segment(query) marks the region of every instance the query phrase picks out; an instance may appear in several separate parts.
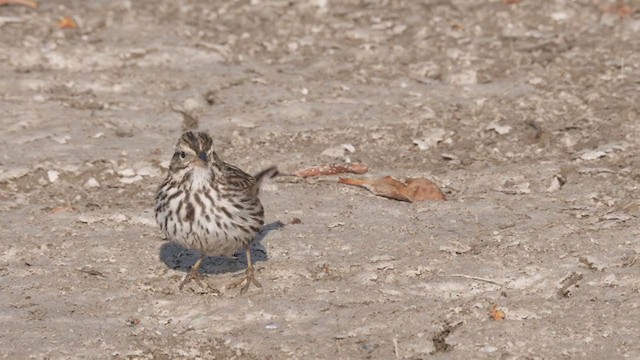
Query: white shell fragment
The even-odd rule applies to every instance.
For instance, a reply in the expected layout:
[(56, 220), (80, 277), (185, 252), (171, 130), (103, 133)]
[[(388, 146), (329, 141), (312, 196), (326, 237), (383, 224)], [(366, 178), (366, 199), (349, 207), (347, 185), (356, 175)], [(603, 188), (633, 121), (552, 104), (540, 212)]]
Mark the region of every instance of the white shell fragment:
[(96, 188), (100, 187), (100, 185), (98, 181), (93, 177), (91, 177), (85, 182), (84, 187), (89, 188)]
[(47, 173), (48, 180), (52, 183), (56, 182), (58, 179), (60, 174), (58, 171), (52, 170), (48, 170)]
[(446, 130), (439, 128), (435, 128), (429, 130), (427, 135), (421, 138), (413, 139), (413, 143), (418, 146), (419, 150), (426, 150), (430, 148), (435, 146), (444, 140), (446, 134)]
[(350, 144), (340, 144), (342, 145), (333, 146), (326, 149), (320, 154), (322, 155), (337, 158), (343, 158), (346, 154), (347, 152), (352, 153), (356, 150), (354, 146)]
[(499, 135), (503, 135), (507, 134), (511, 131), (512, 127), (507, 125), (501, 125), (497, 123), (494, 122), (489, 124), (486, 128), (486, 130), (492, 130), (499, 134)]

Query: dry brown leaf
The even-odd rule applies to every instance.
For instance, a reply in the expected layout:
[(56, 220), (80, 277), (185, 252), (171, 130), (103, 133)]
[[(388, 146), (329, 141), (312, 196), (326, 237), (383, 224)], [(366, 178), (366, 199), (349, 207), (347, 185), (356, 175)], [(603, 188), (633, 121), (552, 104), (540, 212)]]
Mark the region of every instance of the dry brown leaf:
[(503, 0), (503, 3), (508, 5), (517, 4), (522, 0)]
[(69, 16), (65, 16), (58, 22), (57, 27), (60, 29), (74, 29), (78, 28), (78, 26), (75, 20)]
[(29, 0), (0, 0), (0, 6), (5, 5), (9, 5), (13, 4), (18, 5), (23, 5), (34, 9), (38, 7), (38, 5), (36, 2)]
[(605, 13), (616, 14), (621, 17), (627, 17), (634, 13), (638, 12), (638, 8), (627, 5), (622, 2), (617, 3), (619, 4), (610, 5), (603, 3), (599, 1), (593, 1), (598, 7), (601, 11)]
[(64, 206), (62, 206), (56, 207), (50, 210), (51, 213), (54, 214), (67, 211), (73, 211), (75, 210), (72, 206), (68, 205)]
[(409, 178), (404, 183), (390, 176), (386, 176), (379, 179), (364, 179), (340, 178), (339, 183), (363, 187), (377, 195), (403, 201), (411, 202), (424, 201), (443, 201), (447, 199), (439, 188), (435, 184), (428, 180), (423, 178)]
[(497, 308), (497, 305), (494, 304), (489, 314), (492, 319), (496, 321), (500, 321), (505, 319), (506, 317), (506, 315), (504, 311), (500, 309)]
[(609, 11), (612, 13), (616, 13), (621, 17), (626, 17), (636, 12), (638, 10), (626, 5), (620, 5), (616, 6), (612, 6)]
[(368, 167), (361, 163), (353, 163), (349, 164), (327, 164), (315, 166), (299, 170), (293, 173), (296, 176), (304, 178), (317, 176), (328, 175), (332, 175), (344, 173), (348, 173), (363, 174), (368, 171)]

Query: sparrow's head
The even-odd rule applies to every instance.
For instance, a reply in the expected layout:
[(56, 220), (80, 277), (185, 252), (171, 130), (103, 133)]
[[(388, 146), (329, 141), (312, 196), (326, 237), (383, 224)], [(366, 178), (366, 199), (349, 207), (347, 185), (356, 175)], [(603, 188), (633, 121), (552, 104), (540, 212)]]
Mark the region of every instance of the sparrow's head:
[(183, 134), (176, 145), (174, 154), (170, 164), (170, 171), (175, 174), (184, 170), (189, 171), (199, 168), (206, 170), (211, 168), (219, 163), (220, 161), (212, 146), (213, 143), (211, 138), (206, 132), (196, 132), (188, 131)]

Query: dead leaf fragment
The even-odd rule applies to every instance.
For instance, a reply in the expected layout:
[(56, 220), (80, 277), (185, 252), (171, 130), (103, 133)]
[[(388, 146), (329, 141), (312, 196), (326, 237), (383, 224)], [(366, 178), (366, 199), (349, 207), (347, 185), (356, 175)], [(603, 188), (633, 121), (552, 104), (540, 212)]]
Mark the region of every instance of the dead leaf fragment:
[(56, 214), (62, 212), (69, 211), (73, 211), (76, 209), (70, 205), (65, 205), (67, 206), (59, 206), (51, 209), (50, 211), (52, 214)]
[(78, 270), (79, 271), (86, 274), (100, 277), (105, 278), (107, 277), (99, 271), (86, 266)]
[(130, 316), (127, 320), (126, 318), (126, 325), (131, 327), (139, 325), (141, 321), (139, 319), (131, 317)]
[(296, 176), (303, 178), (327, 175), (332, 175), (344, 173), (348, 173), (363, 174), (368, 171), (368, 167), (361, 163), (352, 163), (350, 164), (327, 164), (315, 166), (299, 170), (293, 173)]
[(621, 3), (616, 4), (608, 6), (604, 5), (600, 5), (600, 10), (605, 13), (616, 14), (621, 17), (626, 17), (639, 11), (637, 8)]
[(386, 176), (379, 179), (364, 179), (340, 178), (339, 183), (358, 186), (362, 187), (370, 191), (376, 195), (402, 201), (412, 202), (423, 201), (445, 201), (446, 199), (441, 190), (432, 182), (423, 178), (409, 178), (404, 183), (390, 176)]
[(569, 298), (572, 294), (572, 288), (578, 288), (580, 282), (584, 276), (581, 272), (571, 272), (564, 277), (558, 284), (557, 292), (560, 297)]
[(501, 321), (505, 319), (506, 317), (506, 315), (504, 311), (496, 307), (498, 306), (494, 304), (489, 314), (492, 319), (496, 321)]
[(5, 5), (9, 5), (14, 4), (19, 5), (23, 5), (34, 9), (38, 7), (38, 5), (36, 2), (28, 0), (0, 0), (0, 6)]
[(76, 22), (72, 17), (68, 16), (64, 16), (58, 23), (57, 26), (60, 29), (74, 29), (78, 28), (78, 26)]

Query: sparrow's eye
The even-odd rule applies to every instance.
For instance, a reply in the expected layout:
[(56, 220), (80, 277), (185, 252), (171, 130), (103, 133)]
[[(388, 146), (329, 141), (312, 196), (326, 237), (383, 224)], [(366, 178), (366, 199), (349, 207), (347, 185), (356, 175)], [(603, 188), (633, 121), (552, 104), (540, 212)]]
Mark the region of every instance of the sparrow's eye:
[(184, 159), (186, 156), (185, 152), (183, 151), (179, 151), (178, 154), (181, 159)]

